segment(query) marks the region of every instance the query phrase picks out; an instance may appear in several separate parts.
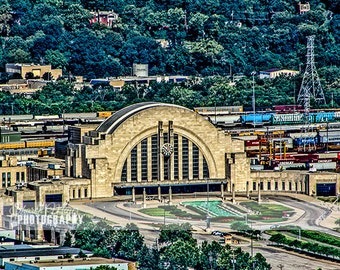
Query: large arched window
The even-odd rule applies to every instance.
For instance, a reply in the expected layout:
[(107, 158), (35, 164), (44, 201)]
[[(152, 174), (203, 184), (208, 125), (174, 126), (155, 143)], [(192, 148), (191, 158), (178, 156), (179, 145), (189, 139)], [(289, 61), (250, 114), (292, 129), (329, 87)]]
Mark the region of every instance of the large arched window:
[[(174, 133), (172, 142), (173, 146), (173, 153), (169, 156), (163, 155), (160, 147), (159, 137), (155, 134), (148, 138), (141, 140), (138, 144), (134, 146), (124, 163), (121, 176), (121, 181), (152, 181), (175, 180), (185, 180), (209, 178), (209, 169), (206, 159), (198, 146), (188, 138), (185, 136)], [(168, 143), (168, 134), (163, 132), (163, 139), (162, 143)]]

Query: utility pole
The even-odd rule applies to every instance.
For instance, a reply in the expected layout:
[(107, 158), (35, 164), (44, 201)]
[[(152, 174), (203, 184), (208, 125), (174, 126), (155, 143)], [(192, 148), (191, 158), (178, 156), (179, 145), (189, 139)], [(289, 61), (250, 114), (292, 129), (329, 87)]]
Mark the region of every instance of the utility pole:
[[(314, 46), (314, 42), (315, 36), (307, 36), (307, 61), (306, 68), (304, 74), (303, 79), (298, 97), (298, 103), (303, 104), (305, 111), (305, 117), (308, 117), (309, 112), (310, 108), (310, 99), (311, 97), (320, 104), (326, 104), (324, 95), (315, 65)], [(309, 119), (305, 119), (305, 121), (307, 120)]]
[(254, 71), (251, 73), (252, 77), (252, 90), (253, 94), (252, 99), (253, 115), (254, 116), (253, 123), (254, 129), (255, 131), (256, 120), (255, 115), (256, 111), (255, 104), (255, 78), (256, 72)]
[[(304, 74), (303, 79), (298, 97), (298, 103), (304, 105), (304, 122), (305, 126), (304, 130), (306, 134), (309, 128), (310, 120), (310, 102), (312, 97), (317, 103), (322, 104), (326, 104), (324, 95), (315, 65), (314, 57), (314, 44), (315, 36), (307, 36), (307, 56), (306, 54), (307, 59), (306, 68)], [(304, 152), (306, 145), (306, 141), (303, 146)]]

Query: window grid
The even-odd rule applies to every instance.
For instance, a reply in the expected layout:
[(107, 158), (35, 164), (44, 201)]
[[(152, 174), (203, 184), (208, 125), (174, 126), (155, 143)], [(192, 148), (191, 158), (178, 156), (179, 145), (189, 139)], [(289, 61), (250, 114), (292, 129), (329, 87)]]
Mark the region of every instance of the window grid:
[(189, 168), (189, 161), (188, 144), (188, 139), (184, 137), (182, 137), (182, 175), (183, 179), (188, 179), (189, 175), (188, 166)]
[(193, 165), (192, 163), (193, 169), (192, 167), (193, 171), (193, 177), (194, 179), (198, 179), (199, 177), (199, 151), (198, 147), (194, 144), (192, 146), (192, 155)]
[(203, 177), (205, 178), (209, 178), (209, 170), (207, 162), (204, 156), (203, 158)]
[(151, 139), (152, 147), (151, 159), (152, 165), (152, 180), (157, 180), (158, 178), (158, 144), (157, 135), (152, 135)]
[(173, 152), (174, 158), (174, 162), (173, 166), (174, 174), (174, 179), (178, 180), (179, 178), (179, 174), (178, 167), (179, 169), (178, 162), (178, 135), (176, 134), (174, 134), (174, 154)]
[(147, 144), (147, 139), (143, 139), (141, 143), (141, 173), (142, 181), (147, 181), (148, 179), (148, 161)]
[(131, 154), (131, 181), (137, 181), (137, 170), (138, 166), (137, 153), (137, 146), (136, 146), (132, 149)]
[(121, 178), (121, 181), (126, 182), (127, 180), (127, 160), (125, 160), (125, 162), (123, 166)]

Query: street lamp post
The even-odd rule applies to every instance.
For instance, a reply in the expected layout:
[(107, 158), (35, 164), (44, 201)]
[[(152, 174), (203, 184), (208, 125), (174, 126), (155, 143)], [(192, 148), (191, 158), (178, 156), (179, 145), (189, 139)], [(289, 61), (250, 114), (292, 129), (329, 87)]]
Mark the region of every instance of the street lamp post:
[(164, 227), (166, 224), (166, 215), (165, 211), (167, 210), (165, 208), (166, 204), (165, 206), (166, 198), (167, 197), (163, 197), (163, 205), (164, 209), (163, 207), (164, 212), (163, 210), (164, 218)]
[(253, 121), (254, 129), (255, 129), (256, 122), (255, 117), (256, 110), (255, 105), (255, 78), (256, 72), (254, 71), (251, 73), (252, 77), (252, 93), (253, 91), (252, 101), (253, 113), (254, 117)]

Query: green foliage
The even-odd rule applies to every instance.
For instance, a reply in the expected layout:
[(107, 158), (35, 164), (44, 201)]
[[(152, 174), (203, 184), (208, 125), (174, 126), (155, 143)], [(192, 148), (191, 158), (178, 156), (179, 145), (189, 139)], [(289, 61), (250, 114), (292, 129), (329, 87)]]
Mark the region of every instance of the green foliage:
[(188, 242), (183, 240), (179, 240), (165, 248), (165, 250), (161, 253), (160, 258), (160, 264), (164, 266), (164, 268), (168, 269), (177, 270), (181, 269), (184, 270), (189, 268), (187, 267), (193, 267), (196, 265), (198, 258), (198, 250), (197, 246), (192, 244), (192, 242)]
[(340, 218), (338, 218), (335, 222), (336, 225), (340, 226)]
[[(301, 230), (300, 233), (301, 236), (305, 238), (306, 238), (320, 242), (335, 246), (340, 246), (340, 238), (332, 235), (327, 234), (322, 232), (309, 230)], [(288, 232), (290, 232), (297, 235), (300, 232), (297, 230), (291, 230)]]
[[(21, 61), (43, 63), (51, 63), (53, 67), (62, 68), (65, 72), (84, 76), (88, 78), (108, 76), (120, 76), (126, 74), (132, 63), (147, 63), (151, 74), (183, 74), (192, 75), (201, 74), (220, 75), (229, 74), (231, 68), (233, 74), (242, 72), (248, 74), (255, 70), (259, 71), (274, 67), (296, 69), (305, 61), (306, 35), (316, 34), (317, 38), (318, 63), (327, 69), (339, 65), (339, 14), (334, 12), (338, 6), (329, 0), (326, 5), (318, 5), (318, 1), (311, 4), (311, 10), (305, 14), (299, 14), (297, 4), (286, 0), (280, 2), (253, 0), (250, 5), (247, 1), (241, 3), (235, 0), (229, 1), (123, 1), (40, 1), (36, 3), (28, 0), (13, 1), (5, 0), (0, 4), (0, 37), (6, 37), (2, 47), (4, 52), (1, 63)], [(112, 10), (118, 14), (119, 18), (111, 28), (97, 23), (91, 25), (89, 21), (93, 16), (90, 11)], [(165, 39), (170, 45), (164, 48), (156, 40)]]
[(117, 268), (112, 266), (103, 265), (93, 268), (92, 267), (89, 269), (94, 270), (117, 270)]
[(192, 227), (190, 223), (184, 223), (180, 224), (175, 224), (163, 225), (160, 230), (160, 233), (158, 241), (160, 243), (164, 243), (169, 245), (174, 243), (178, 241), (185, 241), (190, 243), (194, 245), (195, 244), (197, 243), (195, 239), (192, 236)]
[(67, 231), (65, 235), (65, 239), (63, 245), (64, 246), (72, 247), (72, 235), (70, 231)]
[(302, 242), (298, 240), (294, 239), (294, 240), (289, 239), (284, 235), (280, 233), (271, 236), (269, 240), (278, 244), (279, 245), (289, 247), (293, 249), (302, 250), (311, 253), (333, 258), (340, 258), (340, 250), (336, 247), (328, 246), (324, 245), (314, 242)]
[[(200, 248), (195, 240), (192, 236), (192, 228), (189, 223), (177, 224), (170, 224), (162, 227), (160, 233), (158, 242), (159, 246), (155, 247), (149, 248), (144, 244), (144, 240), (135, 224), (128, 224), (121, 230), (115, 230), (104, 221), (95, 222), (88, 217), (84, 217), (82, 222), (72, 233), (67, 233), (67, 238), (73, 235), (75, 239), (74, 246), (81, 248), (79, 256), (84, 256), (83, 250), (89, 250), (93, 252), (95, 256), (99, 256), (108, 258), (117, 257), (133, 260), (137, 260), (139, 269), (143, 270), (180, 269), (186, 269), (190, 267), (200, 270), (211, 269), (230, 269), (230, 259), (234, 258), (241, 269), (247, 269), (256, 262), (257, 269), (271, 269), (264, 257), (258, 254), (253, 257), (239, 248), (233, 251), (229, 246), (224, 247), (214, 241), (209, 244), (205, 241)], [(98, 269), (112, 269), (110, 268), (95, 268)]]
[(244, 222), (240, 221), (236, 221), (232, 223), (231, 222), (230, 229), (233, 230), (245, 233), (246, 232), (250, 231), (250, 229), (249, 225)]

